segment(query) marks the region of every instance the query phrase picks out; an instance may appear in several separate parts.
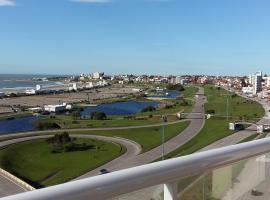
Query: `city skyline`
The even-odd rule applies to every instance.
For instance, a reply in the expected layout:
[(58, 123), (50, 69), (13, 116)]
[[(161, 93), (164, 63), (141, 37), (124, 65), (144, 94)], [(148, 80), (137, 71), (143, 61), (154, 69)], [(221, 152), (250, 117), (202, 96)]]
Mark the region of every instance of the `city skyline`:
[(259, 70), (268, 73), (267, 69), (270, 64), (270, 60), (268, 59), (270, 42), (269, 38), (270, 32), (268, 19), (270, 15), (267, 9), (270, 3), (266, 1), (257, 2), (240, 0), (236, 1), (225, 1), (215, 2), (210, 0), (202, 2), (198, 1), (150, 0), (125, 1), (121, 0), (74, 0), (46, 1), (0, 0), (0, 22), (1, 26), (0, 39), (0, 65), (1, 73), (34, 74), (72, 74), (87, 73), (93, 71), (104, 71), (109, 74), (163, 74), (168, 75), (172, 74), (247, 75)]

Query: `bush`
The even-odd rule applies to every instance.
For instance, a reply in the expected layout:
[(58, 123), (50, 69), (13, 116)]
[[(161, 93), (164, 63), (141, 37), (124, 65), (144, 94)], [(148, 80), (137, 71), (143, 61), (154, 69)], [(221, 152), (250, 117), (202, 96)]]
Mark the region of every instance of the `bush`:
[(183, 87), (183, 85), (179, 84), (174, 84), (176, 85), (170, 84), (167, 86), (168, 91), (169, 90), (183, 91), (186, 89)]
[(90, 115), (90, 119), (93, 120), (105, 120), (107, 117), (105, 113), (103, 112), (92, 112)]
[(165, 109), (169, 109), (173, 108), (173, 105), (167, 105), (166, 104)]
[(68, 133), (69, 132), (64, 132), (60, 134), (56, 134), (51, 138), (47, 139), (47, 142), (50, 143), (60, 145), (58, 144), (63, 144), (70, 143), (72, 139), (70, 137)]
[(215, 114), (215, 110), (214, 109), (210, 109), (205, 112), (208, 114)]
[(144, 108), (140, 111), (143, 112), (152, 112), (156, 110), (157, 109), (153, 106), (148, 106)]
[(43, 130), (54, 129), (60, 129), (61, 128), (57, 123), (51, 122), (38, 122), (37, 127), (39, 130)]
[(132, 115), (127, 115), (129, 116), (125, 116), (122, 118), (130, 120), (136, 119), (136, 117)]
[(76, 120), (80, 118), (81, 116), (80, 112), (78, 111), (73, 111), (72, 114), (71, 114), (73, 119)]
[(181, 100), (183, 101), (179, 104), (182, 106), (188, 106), (190, 104), (185, 100)]

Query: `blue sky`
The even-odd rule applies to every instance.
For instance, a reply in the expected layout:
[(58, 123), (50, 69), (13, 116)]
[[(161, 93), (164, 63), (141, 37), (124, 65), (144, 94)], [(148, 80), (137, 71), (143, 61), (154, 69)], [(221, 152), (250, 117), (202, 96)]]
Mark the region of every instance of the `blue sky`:
[(249, 74), (259, 70), (269, 73), (270, 59), (270, 1), (266, 0), (0, 0), (0, 73), (36, 73), (59, 74), (76, 74), (97, 71), (104, 71), (108, 74), (120, 73), (149, 74), (217, 74), (240, 75)]

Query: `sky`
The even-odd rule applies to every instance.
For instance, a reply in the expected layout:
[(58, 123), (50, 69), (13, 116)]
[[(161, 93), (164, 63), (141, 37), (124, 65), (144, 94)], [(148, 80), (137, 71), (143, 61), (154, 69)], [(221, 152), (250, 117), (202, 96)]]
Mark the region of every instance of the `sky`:
[(198, 74), (221, 75), (247, 75), (261, 70), (265, 73), (270, 73), (270, 0), (264, 0), (0, 0), (0, 73), (61, 74), (72, 74), (89, 73), (95, 71), (103, 71), (107, 74), (163, 74), (167, 75)]

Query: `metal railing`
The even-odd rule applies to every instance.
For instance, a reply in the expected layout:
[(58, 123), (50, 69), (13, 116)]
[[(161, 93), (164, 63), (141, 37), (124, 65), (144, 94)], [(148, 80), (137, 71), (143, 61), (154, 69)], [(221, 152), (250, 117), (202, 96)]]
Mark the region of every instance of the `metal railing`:
[(207, 172), (217, 168), (229, 165), (233, 163), (270, 152), (270, 138), (267, 138), (254, 141), (225, 147), (197, 153), (181, 157), (158, 162), (127, 169), (89, 178), (84, 179), (42, 189), (3, 198), (1, 200), (86, 200), (92, 199), (99, 200), (103, 200), (115, 197), (142, 189), (157, 185), (164, 184), (164, 200), (173, 200), (177, 199), (177, 180), (190, 176)]

